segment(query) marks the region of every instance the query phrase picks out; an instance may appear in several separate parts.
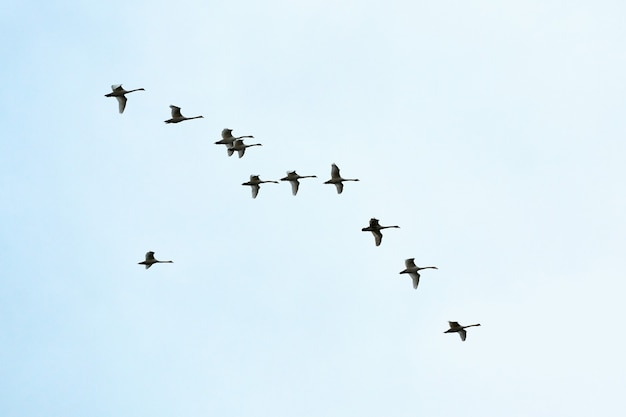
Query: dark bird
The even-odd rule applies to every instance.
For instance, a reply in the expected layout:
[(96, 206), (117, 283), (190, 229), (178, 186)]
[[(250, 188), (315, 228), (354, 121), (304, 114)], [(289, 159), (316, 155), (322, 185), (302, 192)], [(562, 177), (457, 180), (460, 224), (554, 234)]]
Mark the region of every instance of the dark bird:
[(227, 152), (228, 150), (228, 156), (232, 156), (235, 151), (237, 151), (240, 159), (243, 157), (247, 148), (255, 146), (263, 146), (260, 143), (248, 145), (244, 144), (242, 139), (235, 139), (232, 145), (228, 147)]
[(371, 218), (369, 222), (369, 226), (361, 229), (365, 232), (370, 232), (374, 235), (376, 247), (381, 244), (383, 236), (381, 232), (382, 229), (391, 228), (400, 228), (396, 225), (392, 226), (382, 226), (379, 224), (379, 220), (375, 218)]
[(203, 116), (202, 115), (193, 117), (186, 117), (181, 114), (181, 108), (173, 105), (170, 105), (172, 118), (165, 121), (163, 121), (167, 124), (174, 123), (178, 123), (183, 121), (201, 118), (203, 118)]
[(287, 176), (283, 178), (280, 179), (280, 181), (289, 181), (291, 185), (292, 190), (292, 194), (295, 196), (297, 194), (299, 187), (299, 179), (308, 178), (318, 178), (314, 175), (308, 176), (301, 176), (294, 171), (287, 171)]
[(474, 324), (465, 326), (461, 326), (458, 322), (452, 321), (447, 322), (449, 323), (450, 329), (449, 329), (443, 333), (454, 333), (454, 332), (458, 333), (462, 341), (466, 341), (466, 331), (465, 329), (470, 327), (481, 326), (481, 324)]
[(227, 146), (227, 148), (231, 148), (233, 144), (236, 139), (250, 138), (254, 138), (254, 136), (247, 135), (247, 136), (234, 137), (232, 134), (232, 129), (224, 128), (226, 129), (223, 129), (221, 134), (222, 138), (220, 141), (215, 142), (215, 144), (223, 144)]
[(140, 262), (137, 264), (145, 265), (146, 269), (150, 268), (153, 264), (160, 263), (172, 263), (174, 262), (170, 260), (168, 261), (160, 261), (155, 259), (154, 254), (156, 252), (150, 251), (146, 253), (145, 257), (145, 261)]
[(250, 181), (241, 184), (244, 186), (251, 186), (251, 188), (252, 198), (256, 198), (258, 194), (260, 188), (260, 184), (267, 183), (278, 183), (278, 181), (266, 181), (260, 180), (260, 176), (258, 175), (250, 175)]
[(333, 163), (331, 169), (331, 179), (323, 183), (326, 184), (333, 184), (336, 186), (338, 194), (341, 194), (343, 190), (343, 181), (359, 181), (359, 179), (346, 179), (342, 178), (340, 174), (340, 170), (337, 165)]
[(137, 91), (145, 91), (144, 87), (127, 91), (122, 87), (122, 83), (118, 85), (111, 85), (112, 92), (104, 96), (107, 97), (114, 97), (118, 100), (119, 114), (123, 113), (127, 102), (127, 97), (126, 99), (125, 94), (131, 93)]
[(401, 274), (406, 273), (410, 275), (413, 281), (413, 285), (414, 289), (417, 289), (419, 282), (420, 275), (418, 271), (425, 269), (439, 269), (434, 266), (420, 267), (416, 266), (414, 262), (414, 258), (410, 258), (405, 260), (405, 264), (406, 268), (399, 273)]

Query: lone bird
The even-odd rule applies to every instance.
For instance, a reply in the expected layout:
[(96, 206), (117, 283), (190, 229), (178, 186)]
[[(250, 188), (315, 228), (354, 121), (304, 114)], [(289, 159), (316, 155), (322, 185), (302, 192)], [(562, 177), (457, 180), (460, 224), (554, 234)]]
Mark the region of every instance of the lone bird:
[(372, 232), (375, 238), (375, 243), (378, 247), (381, 243), (383, 236), (381, 232), (382, 229), (391, 228), (400, 228), (396, 225), (392, 226), (382, 226), (379, 224), (379, 220), (375, 218), (371, 218), (369, 222), (369, 226), (361, 229), (365, 232)]
[(236, 139), (250, 138), (254, 138), (254, 136), (247, 135), (247, 136), (234, 137), (232, 134), (232, 129), (224, 128), (226, 129), (223, 129), (221, 134), (222, 138), (220, 141), (215, 142), (215, 144), (223, 144), (227, 146), (228, 148), (232, 147), (233, 144)]
[(301, 176), (294, 171), (287, 171), (287, 176), (283, 178), (280, 179), (280, 181), (288, 181), (291, 183), (292, 193), (294, 196), (297, 194), (299, 187), (299, 179), (308, 178), (318, 178), (314, 175), (308, 176)]
[(145, 265), (146, 269), (150, 268), (153, 264), (160, 263), (172, 263), (174, 262), (170, 260), (166, 261), (160, 261), (155, 259), (154, 254), (156, 252), (150, 251), (146, 253), (145, 257), (145, 261), (140, 262), (137, 264)]
[(462, 341), (466, 341), (466, 331), (465, 329), (470, 327), (481, 326), (481, 324), (474, 324), (465, 326), (461, 326), (458, 322), (451, 321), (447, 322), (449, 323), (450, 329), (449, 329), (443, 333), (454, 333), (454, 332), (458, 333)]
[(111, 85), (112, 92), (104, 96), (107, 97), (115, 97), (118, 102), (119, 112), (121, 115), (124, 111), (127, 101), (125, 94), (131, 93), (137, 91), (145, 91), (144, 87), (127, 91), (122, 87), (122, 83), (118, 85)]
[(257, 197), (260, 188), (260, 184), (267, 183), (278, 183), (278, 181), (265, 181), (261, 180), (259, 175), (250, 175), (250, 181), (241, 184), (244, 186), (251, 186), (251, 190), (252, 196), (253, 199)]
[(439, 269), (434, 266), (420, 267), (416, 266), (414, 262), (414, 258), (410, 258), (405, 260), (405, 264), (406, 268), (399, 273), (401, 274), (406, 273), (410, 275), (413, 281), (413, 285), (414, 289), (417, 289), (419, 282), (420, 275), (418, 271), (425, 269)]
[(203, 118), (203, 116), (202, 115), (193, 117), (186, 117), (181, 114), (181, 108), (173, 105), (170, 105), (172, 118), (165, 121), (163, 121), (167, 124), (174, 123), (178, 123), (183, 121), (201, 118)]
[(237, 150), (239, 158), (241, 158), (244, 156), (246, 148), (252, 147), (255, 146), (263, 146), (260, 143), (247, 145), (243, 143), (243, 139), (235, 139), (232, 145), (228, 147), (228, 156), (232, 156), (235, 150), (236, 152)]
[(333, 184), (336, 186), (338, 194), (341, 194), (343, 190), (343, 181), (359, 181), (359, 179), (345, 179), (340, 176), (340, 170), (337, 165), (333, 162), (331, 170), (331, 179), (323, 183), (326, 184)]

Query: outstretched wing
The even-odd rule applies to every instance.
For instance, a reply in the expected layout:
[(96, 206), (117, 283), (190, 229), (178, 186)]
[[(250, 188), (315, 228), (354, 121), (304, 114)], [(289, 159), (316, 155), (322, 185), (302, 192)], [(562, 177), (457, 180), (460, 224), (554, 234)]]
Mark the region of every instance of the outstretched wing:
[(297, 194), (299, 187), (299, 181), (297, 180), (290, 180), (291, 187), (292, 189), (292, 194), (295, 196)]
[(382, 234), (379, 230), (372, 230), (373, 236), (374, 234), (376, 246), (380, 246), (380, 243), (381, 245), (383, 235)]
[(337, 191), (338, 194), (341, 194), (343, 190), (343, 184), (342, 182), (339, 182), (335, 183), (335, 184)]
[(369, 222), (370, 227), (375, 228), (376, 228), (380, 227), (379, 222), (379, 220), (375, 218), (371, 218)]
[(123, 95), (119, 95), (121, 96), (116, 96), (117, 102), (118, 100), (118, 105), (119, 113), (121, 114), (123, 113), (127, 102), (127, 98)]
[(152, 251), (150, 251), (146, 253), (145, 258), (146, 261), (153, 261), (155, 260), (154, 256), (154, 252)]
[(406, 268), (415, 268), (416, 266), (414, 262), (414, 258), (410, 258), (405, 260), (405, 264)]
[(458, 331), (459, 334), (462, 341), (465, 341), (466, 339), (466, 330), (462, 329)]
[(238, 157), (241, 158), (244, 156), (245, 152), (245, 148), (246, 150), (245, 146), (244, 148), (238, 149)]
[(117, 84), (119, 85), (112, 85), (111, 88), (113, 92), (119, 92), (123, 91), (122, 84)]
[(410, 275), (413, 281), (413, 288), (416, 289), (418, 288), (420, 276), (419, 273), (410, 273)]
[(252, 198), (256, 198), (260, 189), (260, 186), (257, 184), (255, 184), (251, 186), (251, 188)]
[(331, 177), (334, 178), (340, 178), (340, 170), (337, 165), (333, 163), (332, 165), (331, 172)]
[(181, 108), (173, 105), (170, 105), (172, 118), (178, 118), (182, 117), (181, 110)]
[(451, 329), (453, 329), (461, 327), (459, 323), (458, 322), (450, 321), (449, 320), (449, 325)]

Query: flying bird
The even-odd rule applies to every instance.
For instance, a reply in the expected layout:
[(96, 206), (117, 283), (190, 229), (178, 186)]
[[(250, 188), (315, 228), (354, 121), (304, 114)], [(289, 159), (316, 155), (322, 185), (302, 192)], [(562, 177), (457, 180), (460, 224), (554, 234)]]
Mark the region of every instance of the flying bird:
[(202, 115), (193, 117), (186, 117), (181, 114), (181, 108), (173, 105), (170, 105), (172, 118), (165, 121), (163, 121), (167, 124), (174, 123), (178, 123), (183, 121), (201, 118), (203, 118), (203, 116)]
[(232, 134), (232, 129), (224, 128), (226, 129), (223, 129), (221, 134), (222, 138), (220, 141), (215, 142), (215, 144), (223, 144), (227, 146), (227, 148), (233, 147), (232, 146), (235, 140), (239, 139), (248, 138), (254, 138), (254, 136), (249, 135), (245, 136), (235, 137)]
[(466, 328), (477, 326), (481, 326), (481, 324), (474, 324), (466, 326), (462, 326), (457, 322), (451, 321), (447, 322), (449, 323), (450, 329), (449, 329), (443, 333), (454, 333), (454, 332), (458, 333), (462, 341), (466, 341)]
[(333, 163), (331, 170), (331, 179), (323, 183), (326, 184), (333, 184), (336, 186), (338, 194), (341, 194), (343, 190), (343, 181), (359, 181), (359, 179), (345, 179), (340, 176), (340, 170), (337, 165)]
[(252, 196), (253, 199), (257, 197), (260, 188), (260, 184), (267, 183), (278, 183), (278, 181), (265, 181), (261, 180), (259, 175), (250, 175), (250, 180), (247, 182), (242, 183), (243, 186), (251, 186), (251, 190)]
[(308, 176), (301, 176), (294, 171), (287, 171), (287, 176), (283, 178), (280, 179), (280, 181), (288, 181), (291, 183), (292, 193), (294, 196), (297, 194), (299, 187), (299, 179), (308, 178), (318, 178), (314, 175)]
[(370, 232), (374, 235), (376, 247), (381, 244), (383, 236), (381, 232), (382, 229), (391, 228), (400, 228), (396, 225), (392, 226), (382, 226), (379, 224), (379, 220), (375, 218), (371, 218), (369, 222), (369, 226), (361, 229), (365, 232)]
[(227, 152), (228, 150), (228, 156), (232, 156), (235, 151), (239, 152), (238, 153), (239, 158), (242, 158), (244, 156), (246, 148), (247, 148), (255, 146), (263, 146), (260, 143), (247, 145), (243, 143), (243, 139), (235, 139), (232, 145), (228, 147)]
[(145, 261), (140, 262), (137, 264), (145, 265), (146, 269), (150, 268), (153, 264), (160, 263), (172, 263), (174, 262), (170, 260), (168, 261), (160, 261), (155, 259), (154, 254), (156, 252), (150, 251), (146, 253), (145, 257)]
[(406, 268), (399, 273), (401, 274), (406, 273), (410, 275), (413, 281), (413, 285), (414, 289), (417, 289), (419, 282), (420, 275), (418, 271), (425, 269), (439, 269), (434, 266), (420, 267), (416, 266), (414, 262), (414, 258), (410, 258), (405, 260), (405, 264)]
[(144, 87), (127, 91), (122, 87), (122, 83), (118, 85), (111, 85), (112, 92), (105, 95), (105, 97), (115, 97), (118, 102), (119, 112), (121, 115), (124, 111), (127, 101), (125, 94), (131, 93), (137, 91), (145, 91)]

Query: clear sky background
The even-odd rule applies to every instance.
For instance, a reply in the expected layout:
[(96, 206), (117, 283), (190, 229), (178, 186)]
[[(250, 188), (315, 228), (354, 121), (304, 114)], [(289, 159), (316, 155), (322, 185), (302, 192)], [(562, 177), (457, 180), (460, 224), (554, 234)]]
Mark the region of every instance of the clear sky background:
[[(0, 169), (0, 415), (5, 417), (326, 416), (611, 416), (621, 412), (626, 381), (624, 298), (626, 112), (625, 6), (622, 1), (346, 1), (115, 1), (5, 2), (0, 9), (2, 63)], [(287, 183), (264, 185), (255, 201), (241, 184), (253, 173), (274, 181), (292, 170), (319, 178), (303, 181), (295, 198)], [(227, 126), (237, 135), (253, 135), (264, 147), (251, 148), (242, 159), (228, 158), (224, 146), (213, 145)], [(424, 271), (417, 292), (408, 276), (398, 274), (408, 257), (440, 269)], [(372, 216), (402, 228), (385, 231), (382, 247), (375, 247), (372, 235), (360, 231)], [(118, 114), (116, 99), (103, 97), (115, 83), (147, 90), (130, 94), (125, 114)], [(356, 183), (347, 183), (342, 195), (326, 184), (333, 161)], [(449, 320), (483, 325), (469, 330), (466, 343), (445, 331)], [(172, 103), (187, 116), (204, 115), (204, 119), (166, 126)], [(146, 269), (137, 264), (148, 250), (175, 262)]]

